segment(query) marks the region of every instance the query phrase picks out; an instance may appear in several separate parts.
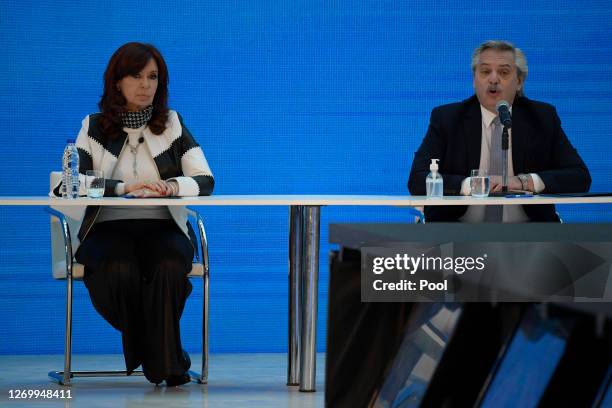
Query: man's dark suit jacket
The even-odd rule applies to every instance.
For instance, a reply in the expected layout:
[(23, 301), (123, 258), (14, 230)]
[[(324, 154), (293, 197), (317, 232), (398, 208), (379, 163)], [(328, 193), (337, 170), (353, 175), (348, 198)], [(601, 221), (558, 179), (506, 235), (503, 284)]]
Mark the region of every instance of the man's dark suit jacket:
[[(560, 120), (553, 105), (530, 100), (525, 97), (517, 97), (512, 106), (513, 125), (512, 130), (512, 158), (514, 173), (535, 173), (540, 176), (545, 185), (545, 190), (541, 193), (567, 193), (588, 191), (591, 181), (589, 171), (561, 127)], [(430, 124), (427, 133), (415, 155), (408, 183), (409, 192), (414, 195), (426, 195), (425, 181), (432, 158), (439, 158), (439, 170), (444, 180), (444, 195), (459, 195), (462, 181), (470, 175), (470, 170), (479, 168), (481, 145), (482, 120), (479, 101), (475, 95), (467, 100), (434, 108), (431, 114)], [(465, 214), (468, 206), (425, 206), (425, 217), (427, 221), (456, 221)], [(531, 221), (550, 222), (560, 222), (553, 205), (524, 205), (524, 211)]]

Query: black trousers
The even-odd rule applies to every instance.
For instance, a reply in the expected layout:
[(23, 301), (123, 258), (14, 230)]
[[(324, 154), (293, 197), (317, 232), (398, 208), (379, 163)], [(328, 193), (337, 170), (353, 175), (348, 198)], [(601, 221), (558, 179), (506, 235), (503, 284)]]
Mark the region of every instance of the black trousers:
[(190, 241), (181, 231), (173, 220), (136, 219), (111, 221), (95, 224), (76, 253), (76, 260), (85, 266), (84, 281), (96, 310), (115, 328), (121, 332), (123, 348), (127, 372), (131, 372), (141, 365), (147, 380), (158, 384), (169, 376), (184, 374), (189, 368), (189, 362), (182, 350), (179, 321), (187, 298), (193, 289), (186, 275), (191, 271), (194, 249)]

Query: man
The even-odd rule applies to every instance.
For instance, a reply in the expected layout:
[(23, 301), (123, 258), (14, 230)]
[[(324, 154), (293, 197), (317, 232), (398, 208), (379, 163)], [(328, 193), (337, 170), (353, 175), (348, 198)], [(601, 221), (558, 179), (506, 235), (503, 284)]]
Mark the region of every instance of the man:
[[(408, 183), (409, 192), (414, 195), (425, 195), (425, 180), (432, 159), (439, 159), (439, 170), (443, 177), (445, 195), (470, 195), (470, 173), (472, 169), (485, 170), (494, 175), (491, 179), (491, 191), (501, 191), (501, 171), (492, 171), (501, 169), (501, 149), (499, 140), (494, 137), (501, 138), (501, 126), (497, 117), (496, 104), (503, 99), (511, 105), (512, 127), (509, 131), (508, 170), (508, 190), (527, 190), (537, 193), (567, 193), (588, 191), (591, 181), (588, 169), (565, 135), (554, 107), (548, 104), (531, 100), (525, 97), (523, 90), (528, 71), (526, 59), (522, 51), (506, 41), (487, 41), (474, 50), (472, 61), (473, 83), (476, 95), (461, 102), (440, 106), (433, 109), (427, 133), (415, 155)], [(560, 222), (553, 205), (510, 205), (502, 207), (493, 206), (488, 210), (483, 206), (441, 206), (425, 207), (425, 216), (428, 221), (452, 221), (475, 222), (489, 221), (518, 222), (536, 221), (545, 222)], [(498, 207), (498, 214), (490, 217), (493, 207)]]

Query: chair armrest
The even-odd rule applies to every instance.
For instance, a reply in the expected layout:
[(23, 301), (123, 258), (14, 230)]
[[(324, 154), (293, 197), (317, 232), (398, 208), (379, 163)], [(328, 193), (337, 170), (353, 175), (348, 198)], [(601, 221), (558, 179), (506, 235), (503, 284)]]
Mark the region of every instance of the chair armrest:
[(199, 233), (200, 248), (201, 252), (201, 257), (204, 270), (204, 274), (208, 275), (209, 271), (209, 265), (208, 246), (205, 228), (203, 219), (198, 212), (188, 207), (186, 207), (190, 222), (195, 222), (197, 229)]
[(407, 207), (409, 214), (414, 217), (414, 222), (417, 223), (425, 223), (425, 219), (424, 212), (423, 213), (424, 208), (422, 207)]

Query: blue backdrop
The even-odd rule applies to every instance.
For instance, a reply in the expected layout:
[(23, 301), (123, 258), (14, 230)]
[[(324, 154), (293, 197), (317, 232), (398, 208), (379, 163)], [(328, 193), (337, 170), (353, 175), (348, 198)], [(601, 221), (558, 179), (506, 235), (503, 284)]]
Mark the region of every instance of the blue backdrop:
[[(97, 110), (105, 65), (114, 50), (127, 41), (153, 42), (163, 52), (170, 69), (170, 105), (180, 112), (205, 152), (216, 179), (215, 194), (407, 194), (406, 183), (412, 157), (426, 130), (431, 109), (437, 105), (463, 99), (472, 94), (470, 59), (472, 49), (486, 39), (509, 39), (526, 52), (530, 68), (525, 90), (529, 97), (556, 104), (566, 132), (592, 171), (593, 190), (612, 191), (609, 132), (612, 127), (612, 3), (608, 1), (439, 1), (260, 1), (88, 2), (56, 1), (0, 1), (0, 122), (2, 126), (0, 189), (2, 195), (46, 195), (49, 170), (58, 170), (65, 139), (76, 136), (82, 117)], [(287, 350), (287, 209), (279, 208), (200, 208), (206, 220), (211, 249), (211, 351), (216, 352), (275, 352)], [(0, 354), (63, 352), (64, 283), (51, 280), (48, 218), (40, 208), (0, 208)], [(327, 279), (327, 224), (332, 221), (408, 221), (406, 209), (341, 207), (323, 208), (318, 349), (325, 350)], [(82, 283), (76, 285), (74, 351), (93, 353), (120, 352), (120, 337), (94, 312)], [(198, 350), (202, 286), (197, 282), (182, 322), (186, 349)], [(566, 221), (595, 222), (612, 219), (603, 206), (573, 207), (558, 208)]]

